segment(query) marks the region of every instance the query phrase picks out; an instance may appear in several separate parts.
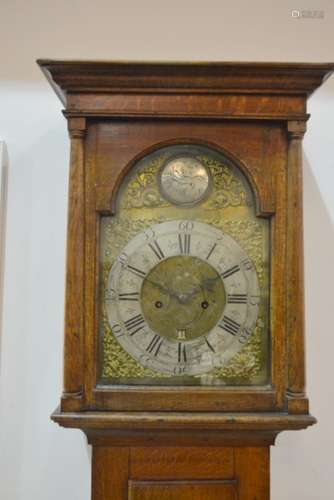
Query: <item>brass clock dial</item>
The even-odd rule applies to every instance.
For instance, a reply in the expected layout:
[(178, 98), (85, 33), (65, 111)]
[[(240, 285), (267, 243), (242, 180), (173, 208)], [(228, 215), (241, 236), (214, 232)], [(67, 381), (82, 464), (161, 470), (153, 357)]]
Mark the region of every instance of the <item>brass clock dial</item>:
[[(125, 179), (118, 193), (116, 214), (101, 217), (100, 240), (100, 273), (101, 312), (99, 325), (100, 379), (102, 384), (169, 385), (250, 385), (267, 383), (270, 369), (269, 346), (269, 227), (267, 219), (256, 217), (254, 200), (251, 190), (241, 171), (220, 153), (202, 145), (188, 144), (174, 144), (157, 149), (139, 160)], [(176, 171), (176, 180), (170, 181)]]
[(260, 294), (257, 276), (253, 263), (233, 238), (208, 224), (189, 220), (174, 220), (154, 225), (136, 236), (127, 244), (110, 271), (106, 293), (106, 309), (111, 328), (122, 347), (143, 366), (165, 373), (177, 375), (195, 375), (207, 372), (217, 366), (222, 366), (241, 349), (255, 328)]

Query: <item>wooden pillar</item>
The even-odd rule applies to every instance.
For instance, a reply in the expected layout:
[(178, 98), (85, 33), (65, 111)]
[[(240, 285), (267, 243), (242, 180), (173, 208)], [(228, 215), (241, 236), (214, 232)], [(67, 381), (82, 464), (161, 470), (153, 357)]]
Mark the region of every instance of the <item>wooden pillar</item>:
[(304, 270), (303, 247), (303, 199), (302, 192), (303, 186), (302, 163), (302, 140), (307, 127), (305, 121), (288, 121), (288, 176), (287, 197), (288, 209), (287, 240), (287, 313), (288, 351), (288, 404), (290, 413), (308, 413), (308, 403), (305, 397), (305, 357), (304, 334)]
[(67, 264), (66, 287), (65, 318), (64, 363), (64, 391), (62, 397), (61, 406), (63, 411), (72, 411), (81, 409), (83, 382), (83, 349), (84, 327), (84, 247), (85, 195), (84, 184), (85, 179), (84, 162), (84, 142), (86, 127), (86, 118), (68, 118), (68, 127), (71, 140), (70, 172), (69, 179), (68, 231), (67, 236)]

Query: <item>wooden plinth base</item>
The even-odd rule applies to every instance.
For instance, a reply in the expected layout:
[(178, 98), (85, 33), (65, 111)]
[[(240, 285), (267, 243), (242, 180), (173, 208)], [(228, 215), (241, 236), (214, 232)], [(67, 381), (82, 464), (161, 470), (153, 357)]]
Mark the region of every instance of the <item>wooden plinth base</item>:
[(127, 447), (93, 446), (92, 491), (92, 500), (229, 500), (269, 500), (270, 496), (269, 480), (270, 460), (269, 446), (253, 447), (156, 447)]

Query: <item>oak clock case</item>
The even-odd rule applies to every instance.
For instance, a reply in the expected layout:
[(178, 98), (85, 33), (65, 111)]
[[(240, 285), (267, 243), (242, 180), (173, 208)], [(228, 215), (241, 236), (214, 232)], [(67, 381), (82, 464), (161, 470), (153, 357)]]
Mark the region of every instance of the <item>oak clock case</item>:
[(316, 422), (309, 412), (305, 378), (302, 164), (302, 141), (309, 116), (306, 110), (307, 97), (333, 72), (334, 64), (268, 63), (169, 63), (57, 61), (43, 60), (38, 63), (64, 105), (71, 143), (67, 249), (64, 368), (64, 391), (51, 419), (63, 426), (83, 430), (92, 448), (92, 500), (187, 500), (270, 500), (270, 449), (280, 431), (305, 429)]
[(269, 224), (267, 220), (256, 218), (254, 196), (245, 177), (239, 169), (222, 154), (208, 147), (184, 144), (160, 148), (135, 163), (118, 193), (116, 214), (102, 218), (100, 233), (101, 295), (100, 345), (101, 383), (108, 384), (192, 385), (267, 384), (269, 374), (268, 290), (269, 284)]

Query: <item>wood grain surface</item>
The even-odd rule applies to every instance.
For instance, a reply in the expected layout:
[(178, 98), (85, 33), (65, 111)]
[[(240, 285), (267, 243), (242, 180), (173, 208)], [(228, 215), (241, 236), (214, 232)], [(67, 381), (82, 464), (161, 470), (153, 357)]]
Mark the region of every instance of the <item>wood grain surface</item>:
[(93, 451), (92, 500), (158, 500), (162, 499), (171, 500), (185, 500), (189, 499), (206, 500), (269, 500), (270, 496), (269, 485), (269, 447), (203, 448), (157, 448), (153, 450), (145, 448), (118, 448), (101, 446), (94, 446)]
[(154, 448), (131, 448), (130, 459), (131, 477), (135, 479), (181, 479), (185, 477), (201, 479), (213, 479), (232, 478), (234, 473), (234, 459), (233, 448), (198, 448), (194, 447), (180, 448), (173, 447), (167, 448), (158, 447)]
[[(289, 412), (293, 414), (308, 415), (308, 403), (304, 385), (304, 312), (303, 301), (301, 140), (309, 117), (306, 107), (307, 98), (333, 71), (333, 63), (193, 63), (62, 61), (39, 60), (40, 66), (66, 107), (71, 143), (67, 260), (64, 383), (61, 411), (70, 412), (89, 410), (127, 412), (150, 411), (191, 412)], [(114, 212), (117, 193), (125, 177), (140, 158), (162, 146), (187, 142), (207, 145), (220, 151), (239, 167), (247, 178), (255, 195), (258, 216), (270, 218), (271, 225), (271, 281), (270, 285), (271, 379), (267, 386), (236, 388), (195, 388), (99, 387), (98, 344), (98, 292), (99, 219), (102, 214)]]

